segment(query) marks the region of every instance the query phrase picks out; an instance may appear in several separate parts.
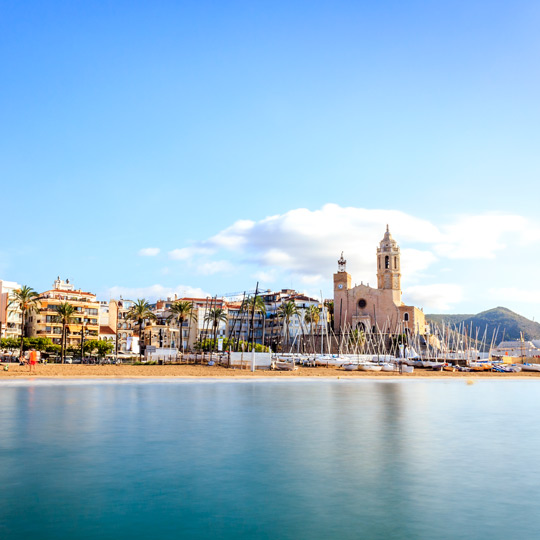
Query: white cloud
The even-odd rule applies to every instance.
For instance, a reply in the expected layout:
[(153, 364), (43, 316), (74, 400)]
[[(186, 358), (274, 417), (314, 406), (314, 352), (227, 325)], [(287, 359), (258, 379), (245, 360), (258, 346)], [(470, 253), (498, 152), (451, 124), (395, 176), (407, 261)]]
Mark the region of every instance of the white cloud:
[(423, 307), (425, 312), (447, 311), (454, 305), (459, 303), (463, 297), (462, 287), (456, 284), (452, 284), (438, 283), (440, 284), (418, 285), (405, 288), (403, 292), (405, 303)]
[(259, 271), (250, 276), (256, 279), (263, 284), (269, 283), (273, 283), (277, 278), (275, 270), (271, 270), (267, 271)]
[(208, 248), (202, 247), (185, 247), (187, 248), (175, 249), (168, 252), (169, 258), (173, 260), (186, 260), (191, 259), (197, 255), (206, 254), (212, 254), (214, 250)]
[(540, 235), (540, 229), (522, 216), (499, 214), (485, 214), (473, 216), (461, 216), (455, 222), (442, 227), (443, 233), (442, 241), (435, 244), (434, 249), (439, 256), (451, 259), (493, 259), (499, 251), (504, 250), (509, 242), (539, 241)]
[(188, 261), (190, 266), (202, 274), (228, 273), (245, 271), (245, 275), (253, 275), (263, 281), (291, 285), (296, 283), (328, 289), (341, 251), (347, 260), (347, 271), (353, 275), (353, 282), (375, 283), (376, 267), (376, 249), (384, 234), (387, 224), (401, 247), (402, 259), (401, 264), (402, 282), (414, 296), (416, 304), (425, 306), (432, 310), (444, 310), (461, 300), (461, 288), (457, 285), (422, 285), (435, 280), (435, 272), (450, 267), (456, 282), (458, 275), (466, 276), (466, 261), (481, 261), (494, 258), (514, 246), (529, 245), (540, 242), (540, 225), (521, 216), (489, 213), (454, 217), (436, 223), (396, 210), (370, 209), (325, 204), (322, 208), (313, 211), (303, 208), (294, 209), (282, 214), (273, 215), (257, 221), (239, 220), (211, 237), (189, 246), (168, 252), (171, 259)]
[[(293, 210), (281, 215), (275, 215), (256, 222), (248, 221), (238, 221), (203, 244), (240, 252), (245, 257), (243, 261), (267, 268), (279, 268), (305, 278), (309, 276), (331, 275), (335, 271), (340, 252), (344, 251), (351, 270), (368, 278), (375, 270), (375, 249), (383, 235), (388, 222), (395, 231), (399, 230), (400, 237), (425, 243), (427, 239), (440, 240), (443, 235), (428, 222), (395, 210), (390, 211), (340, 207), (334, 204), (327, 204), (320, 210), (312, 211), (302, 208)], [(416, 250), (418, 256), (413, 271), (423, 268), (435, 257), (427, 251)]]
[(118, 298), (121, 296), (125, 299), (135, 300), (141, 298), (151, 301), (173, 297), (175, 293), (179, 297), (192, 297), (205, 298), (211, 295), (202, 289), (185, 285), (179, 285), (175, 287), (167, 287), (159, 284), (156, 284), (145, 287), (129, 287), (115, 286), (106, 290), (104, 294), (99, 294), (100, 298)]
[(139, 249), (138, 255), (141, 256), (152, 257), (157, 256), (160, 252), (160, 248), (152, 247), (150, 248), (144, 248), (140, 250)]
[(228, 273), (234, 271), (234, 266), (229, 261), (223, 260), (219, 260), (217, 261), (213, 261), (202, 263), (198, 266), (199, 272), (205, 275), (210, 275), (220, 273)]
[(497, 299), (498, 301), (513, 302), (511, 303), (519, 302), (535, 304), (540, 304), (540, 290), (521, 289), (514, 287), (507, 287), (503, 288), (492, 288), (488, 291), (490, 296)]

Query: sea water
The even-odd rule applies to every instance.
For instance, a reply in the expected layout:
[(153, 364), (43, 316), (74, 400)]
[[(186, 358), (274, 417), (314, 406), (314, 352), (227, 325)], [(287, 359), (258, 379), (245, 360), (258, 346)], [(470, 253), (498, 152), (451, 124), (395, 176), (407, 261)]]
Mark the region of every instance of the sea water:
[(540, 537), (540, 431), (538, 418), (540, 382), (524, 380), (478, 380), (472, 385), (463, 380), (353, 381), (266, 380), (262, 381), (177, 380), (99, 381), (37, 381), (8, 381), (0, 384), (0, 539), (13, 539), (277, 539), (523, 539)]

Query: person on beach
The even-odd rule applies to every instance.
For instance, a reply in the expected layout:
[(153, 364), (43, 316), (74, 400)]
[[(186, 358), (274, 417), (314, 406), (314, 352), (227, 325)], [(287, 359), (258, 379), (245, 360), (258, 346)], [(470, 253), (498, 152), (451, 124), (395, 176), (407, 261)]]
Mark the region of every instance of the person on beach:
[(36, 371), (37, 357), (37, 353), (35, 349), (31, 349), (29, 355), (29, 372), (35, 371), (33, 372), (35, 373)]

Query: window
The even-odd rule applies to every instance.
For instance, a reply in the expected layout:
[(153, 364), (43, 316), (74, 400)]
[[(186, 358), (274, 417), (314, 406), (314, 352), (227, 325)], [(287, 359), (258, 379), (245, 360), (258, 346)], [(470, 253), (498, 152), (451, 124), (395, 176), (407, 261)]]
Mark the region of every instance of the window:
[(409, 321), (409, 313), (405, 313), (404, 316), (404, 321), (407, 322)]
[(386, 257), (385, 255), (385, 269), (389, 269), (390, 267), (390, 262), (388, 254)]
[(394, 268), (397, 269), (398, 267), (398, 261), (397, 257), (398, 256), (394, 257)]

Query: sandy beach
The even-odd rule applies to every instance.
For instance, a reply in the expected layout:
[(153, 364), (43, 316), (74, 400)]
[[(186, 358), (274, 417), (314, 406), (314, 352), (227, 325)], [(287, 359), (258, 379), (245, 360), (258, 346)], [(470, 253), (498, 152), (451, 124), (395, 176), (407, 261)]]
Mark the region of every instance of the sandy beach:
[(27, 366), (20, 366), (16, 364), (10, 364), (8, 371), (0, 370), (0, 379), (11, 379), (35, 377), (46, 378), (137, 378), (145, 377), (156, 378), (171, 378), (175, 377), (190, 378), (287, 378), (374, 378), (378, 379), (391, 378), (401, 379), (426, 378), (494, 378), (498, 379), (533, 378), (540, 378), (540, 372), (503, 373), (485, 372), (452, 372), (417, 369), (411, 374), (402, 374), (391, 372), (346, 371), (335, 367), (300, 368), (294, 372), (288, 371), (275, 371), (259, 370), (252, 372), (246, 369), (230, 369), (219, 366), (193, 365), (74, 365), (49, 364), (36, 366), (35, 373), (30, 374)]

